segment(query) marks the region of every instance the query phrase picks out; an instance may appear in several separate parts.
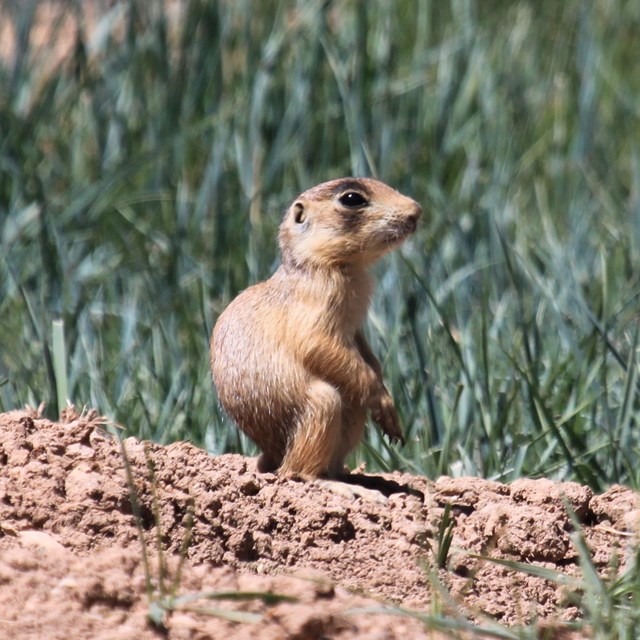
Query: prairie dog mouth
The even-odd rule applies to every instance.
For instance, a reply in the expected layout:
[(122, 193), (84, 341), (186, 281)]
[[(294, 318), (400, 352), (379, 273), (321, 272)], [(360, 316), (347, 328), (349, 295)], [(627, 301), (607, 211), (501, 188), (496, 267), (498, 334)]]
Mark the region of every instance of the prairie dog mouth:
[(397, 221), (397, 222), (390, 231), (390, 235), (391, 235), (399, 239), (403, 239), (414, 233), (416, 231), (420, 214), (405, 217)]
[(390, 248), (402, 242), (415, 232), (417, 227), (417, 220), (412, 218), (408, 218), (399, 222), (395, 225), (385, 230), (379, 237), (382, 242), (386, 247)]
[(404, 221), (404, 226), (407, 231), (407, 236), (415, 232), (417, 228), (418, 220), (419, 216), (411, 216)]

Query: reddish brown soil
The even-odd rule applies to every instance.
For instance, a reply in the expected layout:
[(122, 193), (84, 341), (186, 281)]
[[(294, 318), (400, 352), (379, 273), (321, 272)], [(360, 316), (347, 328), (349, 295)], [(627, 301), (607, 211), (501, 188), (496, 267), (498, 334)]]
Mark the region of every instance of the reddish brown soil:
[[(0, 414), (0, 637), (15, 638), (115, 639), (198, 638), (426, 638), (453, 637), (434, 635), (416, 618), (358, 611), (364, 607), (398, 604), (427, 614), (445, 609), (488, 625), (493, 620), (512, 625), (538, 618), (554, 626), (577, 615), (570, 589), (475, 557), (472, 553), (518, 561), (579, 576), (578, 559), (565, 504), (570, 504), (580, 521), (595, 563), (605, 572), (614, 552), (622, 564), (638, 532), (640, 502), (637, 494), (618, 485), (599, 497), (575, 483), (556, 484), (546, 480), (520, 480), (509, 485), (472, 478), (430, 480), (401, 474), (358, 478), (379, 488), (361, 492), (357, 486), (309, 483), (256, 472), (254, 460), (231, 454), (215, 458), (184, 442), (165, 447), (130, 439), (125, 442), (141, 516), (141, 529), (136, 526), (120, 444), (101, 427), (95, 415), (79, 416), (70, 411), (62, 423), (51, 423), (31, 411)], [(151, 625), (139, 530), (144, 538), (155, 593), (159, 590), (158, 545), (163, 546), (168, 590), (185, 555), (177, 582), (179, 595), (216, 591), (259, 591), (288, 595), (296, 601), (270, 604), (257, 600), (195, 600), (164, 615), (164, 627)], [(440, 520), (448, 502), (456, 523), (447, 569), (434, 570)], [(232, 622), (213, 615), (205, 608), (259, 614), (259, 622)], [(435, 589), (435, 575), (447, 591)]]

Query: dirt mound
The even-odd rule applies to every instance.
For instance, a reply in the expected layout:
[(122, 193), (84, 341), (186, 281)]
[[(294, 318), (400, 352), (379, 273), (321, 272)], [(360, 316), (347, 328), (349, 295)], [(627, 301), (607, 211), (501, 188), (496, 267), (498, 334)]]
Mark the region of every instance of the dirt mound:
[[(595, 563), (605, 571), (614, 553), (623, 561), (639, 527), (640, 505), (636, 492), (617, 486), (598, 497), (577, 484), (523, 479), (508, 485), (472, 478), (429, 480), (408, 475), (354, 476), (355, 485), (308, 483), (256, 472), (254, 461), (234, 454), (214, 458), (185, 442), (164, 447), (131, 439), (124, 441), (142, 526), (137, 527), (120, 442), (104, 431), (95, 415), (69, 414), (62, 423), (53, 423), (32, 412), (0, 414), (0, 635), (16, 638), (162, 638), (251, 637), (272, 638), (432, 637), (418, 619), (353, 612), (357, 608), (394, 604), (428, 612), (435, 602), (441, 608), (452, 604), (432, 587), (435, 573), (470, 617), (517, 625), (534, 618), (556, 621), (574, 618), (578, 611), (569, 605), (564, 587), (477, 557), (482, 555), (528, 563), (578, 576), (578, 555), (571, 537), (572, 526), (565, 505), (569, 504), (580, 521)], [(296, 597), (296, 602), (267, 603), (262, 600), (182, 601), (164, 619), (164, 632), (148, 624), (149, 604), (141, 544), (145, 544), (156, 594), (161, 580), (169, 586), (178, 571), (179, 595), (210, 591), (271, 592)], [(436, 569), (442, 515), (448, 503), (455, 523), (446, 568)], [(214, 607), (226, 614), (262, 614), (259, 622), (240, 624), (198, 610)], [(166, 572), (157, 563), (167, 562)]]

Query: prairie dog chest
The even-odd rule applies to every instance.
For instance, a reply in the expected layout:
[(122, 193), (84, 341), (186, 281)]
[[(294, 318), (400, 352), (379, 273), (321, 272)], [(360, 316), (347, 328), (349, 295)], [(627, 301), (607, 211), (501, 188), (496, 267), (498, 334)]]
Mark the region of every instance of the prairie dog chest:
[(373, 286), (372, 279), (366, 271), (361, 271), (349, 275), (345, 278), (344, 285), (344, 296), (341, 306), (342, 323), (347, 333), (350, 334), (361, 328), (366, 319), (371, 298), (373, 291)]
[(373, 290), (372, 279), (365, 270), (351, 270), (344, 273), (337, 273), (331, 278), (326, 280), (323, 285), (316, 288), (314, 293), (320, 293), (322, 300), (316, 307), (320, 312), (320, 317), (315, 317), (319, 324), (325, 327), (327, 332), (350, 343), (365, 321)]

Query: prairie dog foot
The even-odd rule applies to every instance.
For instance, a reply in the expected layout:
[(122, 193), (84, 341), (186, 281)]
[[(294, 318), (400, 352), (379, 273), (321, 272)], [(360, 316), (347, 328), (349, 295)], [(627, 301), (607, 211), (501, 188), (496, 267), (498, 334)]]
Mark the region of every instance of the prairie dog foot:
[(273, 460), (268, 456), (264, 452), (258, 456), (256, 462), (257, 470), (261, 473), (272, 473), (276, 471), (280, 465), (280, 463)]

